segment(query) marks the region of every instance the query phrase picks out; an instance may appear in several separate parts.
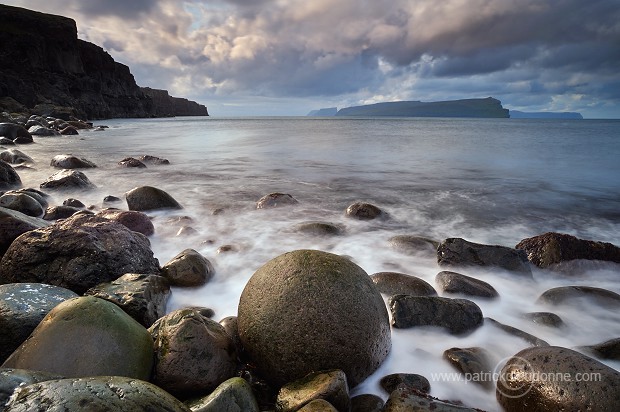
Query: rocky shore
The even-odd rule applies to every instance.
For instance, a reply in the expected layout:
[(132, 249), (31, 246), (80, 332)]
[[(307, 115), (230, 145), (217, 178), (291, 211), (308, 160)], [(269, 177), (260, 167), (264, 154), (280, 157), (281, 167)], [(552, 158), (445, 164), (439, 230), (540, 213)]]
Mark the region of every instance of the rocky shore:
[[(434, 256), (438, 267), (434, 286), (411, 274), (388, 272), (369, 274), (347, 257), (316, 250), (292, 250), (263, 263), (247, 283), (239, 301), (237, 315), (215, 320), (209, 307), (185, 307), (166, 314), (166, 305), (174, 288), (208, 287), (215, 271), (213, 263), (194, 249), (182, 250), (169, 262), (158, 262), (148, 239), (156, 232), (149, 214), (163, 210), (182, 210), (183, 205), (167, 192), (153, 186), (138, 186), (120, 199), (105, 200), (117, 208), (86, 207), (79, 199), (69, 198), (56, 205), (48, 194), (62, 194), (65, 189), (86, 193), (93, 187), (86, 174), (98, 165), (74, 155), (56, 156), (49, 161), (59, 171), (37, 187), (23, 187), (19, 171), (32, 165), (27, 146), (41, 138), (60, 138), (62, 131), (73, 128), (77, 134), (93, 125), (34, 115), (18, 120), (5, 113), (8, 122), (0, 123), (0, 331), (0, 403), (4, 411), (104, 410), (233, 411), (474, 411), (477, 405), (463, 405), (459, 399), (440, 400), (433, 397), (433, 380), (410, 371), (381, 378), (384, 397), (368, 394), (352, 396), (350, 391), (379, 369), (392, 349), (392, 333), (398, 329), (436, 327), (462, 340), (486, 324), (522, 340), (524, 349), (510, 357), (499, 371), (488, 347), (451, 347), (444, 352), (444, 360), (465, 377), (498, 375), (498, 379), (472, 379), (495, 394), (504, 411), (589, 410), (614, 410), (620, 408), (620, 373), (599, 360), (619, 358), (618, 338), (572, 349), (553, 345), (527, 332), (491, 319), (472, 299), (502, 300), (494, 284), (459, 272), (492, 267), (522, 282), (535, 282), (540, 269), (572, 276), (591, 266), (620, 263), (620, 248), (612, 244), (580, 239), (561, 233), (546, 233), (523, 240), (515, 247), (474, 243), (458, 237), (439, 240), (413, 236), (395, 236), (390, 241), (391, 248), (413, 256)], [(548, 308), (548, 312), (522, 313), (534, 323), (553, 328), (567, 327), (554, 309), (586, 301), (611, 312), (620, 308), (620, 295), (601, 288), (578, 285), (552, 288), (538, 296), (522, 296)], [(361, 224), (390, 219), (390, 212), (374, 204), (353, 202), (343, 213), (350, 219)], [(301, 203), (288, 193), (271, 193), (256, 201), (256, 209), (295, 208)], [(328, 222), (310, 222), (295, 228), (311, 236), (340, 236), (343, 229)], [(165, 167), (166, 159), (148, 156), (119, 161), (119, 167)], [(575, 379), (588, 372), (598, 379)], [(540, 379), (558, 375), (567, 379)]]

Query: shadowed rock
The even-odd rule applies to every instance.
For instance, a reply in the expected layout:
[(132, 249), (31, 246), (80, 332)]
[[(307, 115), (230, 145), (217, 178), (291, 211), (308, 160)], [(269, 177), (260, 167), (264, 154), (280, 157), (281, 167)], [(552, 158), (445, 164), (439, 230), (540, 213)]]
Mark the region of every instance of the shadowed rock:
[(361, 394), (363, 395), (358, 395), (351, 398), (351, 412), (382, 412), (385, 403), (382, 398), (376, 395), (370, 394)]
[(62, 378), (60, 376), (48, 373), (21, 369), (4, 368), (0, 370), (0, 405), (4, 407), (6, 403), (15, 390), (23, 386), (44, 381), (53, 380)]
[(423, 376), (418, 374), (400, 373), (385, 375), (380, 381), (380, 386), (389, 394), (399, 388), (410, 389), (414, 389), (422, 392), (429, 393), (431, 389), (430, 381)]
[(64, 169), (93, 168), (97, 167), (94, 163), (83, 158), (68, 154), (58, 155), (53, 157), (50, 164), (53, 167)]
[(497, 298), (499, 295), (495, 288), (486, 282), (472, 277), (449, 271), (443, 271), (438, 273), (435, 279), (435, 282), (444, 293), (468, 295), (469, 296), (487, 298)]
[(131, 190), (125, 194), (129, 210), (145, 211), (161, 209), (182, 209), (182, 206), (171, 196), (163, 190), (154, 187), (146, 186), (142, 186)]
[(582, 346), (577, 349), (579, 349), (587, 352), (600, 359), (605, 359), (620, 360), (620, 338), (615, 338), (594, 345), (586, 346)]
[(259, 406), (253, 393), (252, 388), (245, 379), (239, 377), (235, 377), (227, 380), (222, 383), (209, 395), (203, 398), (186, 402), (192, 411), (201, 412), (217, 412), (228, 411), (251, 412), (259, 412)]
[(0, 159), (0, 189), (7, 189), (18, 188), (22, 186), (21, 180), (18, 174), (13, 167), (4, 161)]
[[(14, 240), (20, 235), (28, 231), (48, 226), (50, 224), (44, 220), (26, 215), (20, 212), (0, 207), (0, 257), (4, 254)], [(0, 275), (0, 279), (2, 279), (1, 273)]]
[(538, 303), (553, 305), (574, 305), (579, 304), (581, 300), (586, 300), (589, 302), (597, 304), (603, 307), (614, 308), (620, 308), (620, 295), (609, 290), (595, 287), (585, 286), (562, 286), (546, 290), (538, 299)]
[(418, 277), (396, 272), (379, 272), (371, 275), (370, 277), (374, 284), (376, 285), (379, 292), (388, 295), (394, 295), (403, 294), (415, 296), (436, 296), (437, 294), (436, 290), (426, 281)]
[[(460, 372), (466, 376), (473, 378), (470, 380), (488, 390), (494, 388), (495, 383), (492, 377), (493, 367), (492, 356), (488, 351), (481, 347), (463, 348), (458, 348), (454, 347), (443, 352), (443, 357)], [(477, 377), (480, 379), (472, 379)]]
[(398, 235), (388, 239), (390, 246), (399, 252), (410, 255), (414, 255), (435, 256), (439, 245), (439, 242), (421, 236), (403, 235)]
[(264, 196), (256, 202), (256, 209), (263, 209), (279, 207), (298, 204), (299, 202), (289, 194), (279, 193), (272, 193)]
[(85, 174), (76, 170), (65, 169), (54, 174), (41, 184), (39, 185), (43, 189), (54, 189), (58, 190), (81, 189), (93, 189), (97, 187), (93, 184), (92, 184)]
[(0, 207), (14, 210), (33, 217), (42, 217), (44, 213), (42, 205), (32, 196), (24, 192), (8, 192), (0, 196)]
[(354, 218), (360, 220), (370, 220), (386, 216), (385, 212), (384, 212), (378, 207), (372, 204), (363, 202), (357, 202), (352, 204), (346, 209), (345, 214), (348, 217)]
[(318, 399), (326, 400), (338, 410), (342, 411), (346, 411), (350, 410), (350, 401), (347, 381), (346, 376), (341, 370), (332, 370), (330, 371), (314, 372), (298, 380), (288, 383), (281, 388), (278, 394), (276, 402), (276, 410), (283, 412), (295, 412), (312, 401)]
[(403, 412), (422, 411), (445, 412), (480, 412), (480, 410), (470, 408), (445, 401), (440, 400), (422, 392), (409, 389), (399, 388), (390, 394), (382, 412)]
[(547, 342), (537, 337), (512, 326), (506, 325), (495, 320), (491, 318), (485, 318), (484, 322), (492, 325), (500, 329), (509, 334), (524, 340), (533, 346), (550, 346)]
[(118, 165), (121, 166), (129, 168), (146, 168), (147, 166), (141, 161), (135, 158), (131, 157), (127, 157), (118, 162)]

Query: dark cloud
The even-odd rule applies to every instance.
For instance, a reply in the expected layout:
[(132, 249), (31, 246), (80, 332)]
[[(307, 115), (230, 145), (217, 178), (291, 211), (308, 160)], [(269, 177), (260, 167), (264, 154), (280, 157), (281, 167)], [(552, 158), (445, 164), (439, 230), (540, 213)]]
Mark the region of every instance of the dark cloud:
[[(157, 5), (158, 1), (154, 0), (80, 0), (74, 2), (79, 10), (86, 16), (90, 17), (114, 15), (123, 18), (134, 19), (154, 9)], [(69, 3), (72, 1), (65, 1), (62, 3)]]

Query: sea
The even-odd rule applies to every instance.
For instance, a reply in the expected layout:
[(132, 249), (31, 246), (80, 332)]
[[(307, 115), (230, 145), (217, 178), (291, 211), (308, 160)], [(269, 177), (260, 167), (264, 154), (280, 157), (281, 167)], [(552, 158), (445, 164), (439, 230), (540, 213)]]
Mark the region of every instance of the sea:
[[(183, 210), (150, 212), (156, 231), (150, 238), (153, 250), (162, 265), (186, 248), (196, 249), (213, 263), (216, 275), (205, 286), (197, 288), (174, 288), (166, 310), (171, 311), (188, 306), (205, 306), (215, 310), (214, 320), (236, 315), (239, 298), (246, 282), (259, 267), (279, 254), (298, 249), (316, 249), (348, 256), (369, 274), (388, 270), (417, 276), (434, 285), (439, 268), (433, 256), (406, 254), (393, 248), (388, 240), (395, 235), (419, 235), (439, 241), (456, 236), (474, 242), (514, 247), (520, 240), (552, 231), (620, 245), (620, 120), (465, 119), (445, 118), (182, 117), (157, 119), (117, 119), (94, 122), (106, 129), (81, 131), (79, 136), (35, 137), (35, 143), (18, 147), (35, 161), (32, 168), (18, 171), (25, 186), (36, 187), (56, 171), (49, 166), (52, 156), (70, 153), (96, 163), (98, 168), (82, 170), (97, 187), (94, 191), (52, 193), (52, 205), (72, 197), (96, 208), (104, 207), (103, 198), (109, 194), (123, 199), (124, 193), (138, 186), (154, 186), (166, 191), (183, 206)], [(554, 345), (574, 348), (620, 337), (620, 313), (582, 302), (568, 307), (548, 307), (536, 302), (539, 295), (552, 287), (568, 285), (591, 285), (620, 293), (620, 264), (602, 264), (572, 276), (535, 268), (533, 283), (499, 269), (469, 268), (460, 272), (489, 282), (500, 294), (499, 300), (473, 299), (481, 308), (485, 316), (523, 330)], [(373, 393), (387, 399), (378, 382), (389, 373), (414, 373), (424, 375), (431, 383), (431, 396), (490, 411), (500, 410), (494, 392), (463, 375), (442, 357), (447, 348), (483, 347), (493, 355), (497, 372), (505, 360), (530, 344), (487, 323), (467, 336), (453, 336), (438, 328), (392, 329), (392, 351), (380, 369), (352, 391), (352, 395)], [(389, 219), (360, 221), (345, 217), (346, 207), (357, 201), (372, 203), (387, 212)], [(311, 221), (329, 222), (344, 227), (343, 236), (321, 237), (306, 235), (294, 230), (297, 224)], [(256, 210), (256, 202), (264, 195), (276, 192), (291, 194), (300, 203), (296, 206)], [(551, 311), (559, 315), (568, 327), (559, 329), (536, 324), (523, 318), (523, 312)], [(117, 162), (129, 156), (151, 155), (169, 159), (170, 165), (150, 165), (145, 169), (119, 167)], [(620, 362), (603, 360), (607, 365), (620, 371)], [(111, 206), (127, 208), (125, 201)]]

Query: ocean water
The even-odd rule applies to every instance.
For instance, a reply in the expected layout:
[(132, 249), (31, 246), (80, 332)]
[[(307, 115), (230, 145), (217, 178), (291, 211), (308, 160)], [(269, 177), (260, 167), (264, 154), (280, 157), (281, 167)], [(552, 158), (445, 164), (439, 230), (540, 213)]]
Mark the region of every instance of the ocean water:
[[(391, 247), (387, 239), (396, 235), (419, 235), (439, 240), (458, 236), (474, 242), (514, 246), (522, 239), (554, 230), (584, 238), (620, 244), (620, 121), (604, 120), (301, 118), (175, 118), (140, 120), (125, 119), (96, 122), (110, 127), (104, 131), (83, 131), (80, 136), (37, 138), (35, 144), (18, 147), (34, 159), (34, 169), (19, 171), (25, 186), (36, 187), (55, 171), (48, 164), (54, 155), (71, 153), (95, 162), (99, 168), (83, 171), (98, 188), (92, 192), (54, 193), (52, 203), (59, 204), (70, 196), (100, 208), (105, 195), (119, 196), (136, 186), (151, 185), (167, 191), (185, 207), (180, 211), (151, 212), (157, 232), (150, 238), (155, 254), (162, 265), (185, 248), (195, 248), (210, 260), (217, 270), (213, 280), (202, 288), (174, 289), (168, 307), (169, 311), (194, 304), (214, 308), (216, 320), (236, 314), (237, 302), (247, 280), (263, 263), (284, 252), (308, 247), (348, 256), (370, 274), (381, 271), (394, 271), (417, 275), (432, 284), (439, 269), (433, 257), (404, 255)], [(498, 301), (475, 300), (485, 315), (533, 334), (551, 344), (572, 348), (620, 337), (620, 314), (599, 307), (549, 308), (535, 303), (540, 294), (553, 286), (582, 285), (602, 287), (620, 293), (619, 266), (610, 264), (571, 278), (535, 268), (533, 282), (526, 282), (498, 269), (466, 269), (459, 271), (491, 283), (502, 296)], [(393, 329), (393, 349), (383, 366), (352, 393), (376, 393), (387, 399), (377, 381), (390, 372), (420, 373), (429, 379), (434, 397), (462, 401), (465, 405), (492, 411), (499, 410), (494, 393), (454, 375), (452, 366), (441, 357), (448, 348), (482, 346), (491, 352), (501, 367), (501, 361), (529, 345), (487, 324), (466, 337), (455, 337), (435, 328)], [(356, 201), (372, 202), (389, 213), (390, 220), (357, 222), (344, 216), (346, 207)], [(319, 220), (344, 226), (344, 236), (325, 238), (303, 235), (291, 229), (298, 223)], [(289, 193), (299, 201), (298, 206), (268, 210), (255, 210), (255, 201), (271, 192)], [(555, 311), (569, 326), (561, 331), (532, 323), (520, 317), (526, 311)], [(116, 163), (125, 157), (147, 154), (169, 159), (172, 164), (136, 169), (119, 168)], [(176, 236), (183, 225), (195, 228), (195, 234)], [(233, 251), (218, 253), (219, 246), (232, 245)], [(620, 362), (605, 361), (609, 366), (620, 370)]]

